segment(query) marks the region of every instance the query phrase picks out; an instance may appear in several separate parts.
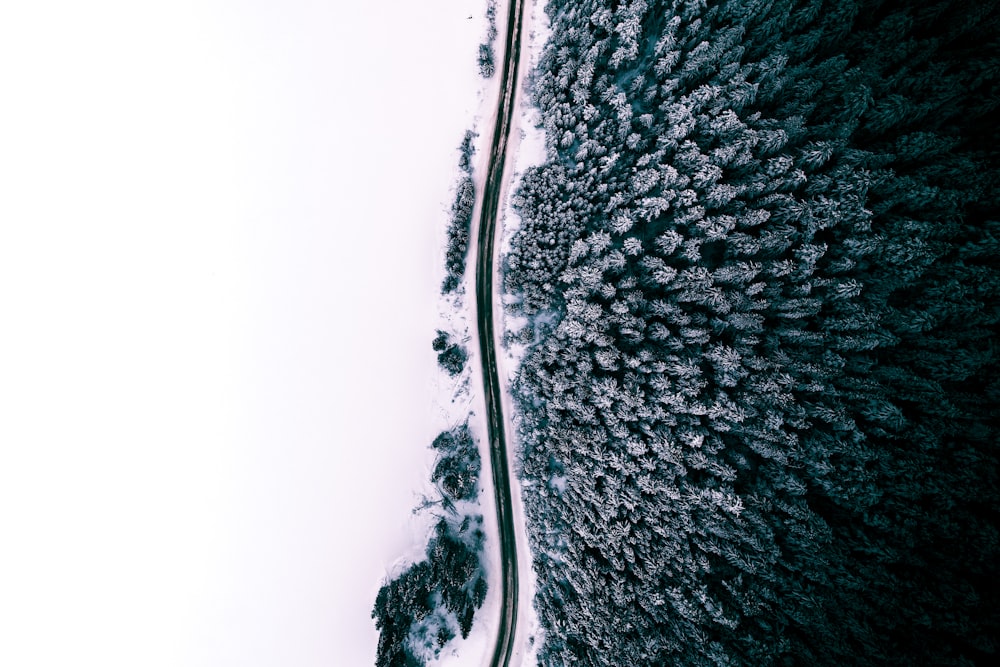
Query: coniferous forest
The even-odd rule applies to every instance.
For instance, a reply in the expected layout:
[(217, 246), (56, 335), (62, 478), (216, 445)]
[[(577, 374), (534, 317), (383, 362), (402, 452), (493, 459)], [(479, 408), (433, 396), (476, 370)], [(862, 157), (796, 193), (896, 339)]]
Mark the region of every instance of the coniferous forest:
[(546, 0), (552, 33), (529, 87), (543, 119), (549, 160), (527, 172), (513, 200), (522, 220), (504, 264), (504, 286), (530, 324), (509, 339), (531, 342), (515, 383), (522, 445), (519, 463), (538, 588), (534, 602), (544, 630), (541, 665), (994, 665), (1000, 631), (998, 502), (1000, 241), (997, 125), (1000, 121), (1000, 10), (996, 1)]

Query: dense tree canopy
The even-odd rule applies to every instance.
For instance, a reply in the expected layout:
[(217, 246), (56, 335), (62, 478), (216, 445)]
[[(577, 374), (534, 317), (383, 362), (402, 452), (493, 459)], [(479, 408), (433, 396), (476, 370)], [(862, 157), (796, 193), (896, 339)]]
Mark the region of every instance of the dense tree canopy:
[(539, 658), (543, 665), (964, 665), (992, 663), (1000, 634), (1000, 601), (994, 591), (1000, 552), (997, 449), (1000, 396), (997, 332), (1000, 303), (997, 143), (1000, 62), (997, 3), (787, 0), (547, 0), (553, 33), (531, 84), (546, 130), (549, 160), (526, 174), (514, 199), (523, 221), (505, 261), (505, 285), (516, 312), (532, 322), (522, 340), (535, 340), (515, 382), (522, 416), (524, 496), (539, 588), (535, 602), (547, 635)]

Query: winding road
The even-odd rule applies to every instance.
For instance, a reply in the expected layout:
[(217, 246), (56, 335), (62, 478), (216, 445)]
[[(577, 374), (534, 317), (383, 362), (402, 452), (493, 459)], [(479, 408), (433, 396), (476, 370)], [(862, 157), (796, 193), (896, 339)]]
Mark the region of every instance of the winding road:
[(490, 454), (502, 565), (501, 612), (496, 642), (490, 667), (508, 667), (513, 651), (518, 609), (518, 567), (510, 488), (510, 471), (507, 454), (501, 398), (501, 387), (496, 362), (493, 289), (496, 225), (517, 82), (523, 7), (523, 0), (510, 0), (498, 109), (490, 150), (489, 163), (478, 229), (476, 275), (476, 306)]

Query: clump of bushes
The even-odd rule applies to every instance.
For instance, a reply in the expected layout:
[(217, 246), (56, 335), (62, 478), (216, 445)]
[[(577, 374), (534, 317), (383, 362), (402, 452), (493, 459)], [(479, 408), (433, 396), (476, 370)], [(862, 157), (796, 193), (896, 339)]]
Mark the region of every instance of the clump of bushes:
[(456, 501), (465, 501), (474, 500), (478, 495), (478, 482), (481, 465), (479, 452), (466, 424), (456, 429), (441, 433), (431, 445), (441, 453), (431, 479), (441, 485), (444, 497)]
[(438, 352), (438, 362), (441, 367), (453, 377), (461, 373), (465, 366), (468, 356), (467, 352), (464, 347), (450, 341), (450, 337), (444, 332), (438, 330), (437, 335), (432, 344), (433, 349)]
[(471, 176), (466, 175), (457, 188), (456, 197), (451, 210), (451, 219), (449, 224), (447, 236), (446, 265), (446, 276), (442, 286), (442, 293), (452, 292), (456, 289), (465, 272), (473, 210), (475, 202), (475, 187)]
[(495, 72), (495, 54), (493, 45), (497, 36), (496, 17), (496, 1), (492, 0), (487, 7), (486, 15), (488, 22), (487, 37), (486, 41), (479, 46), (478, 62), (480, 75), (486, 79), (491, 78)]

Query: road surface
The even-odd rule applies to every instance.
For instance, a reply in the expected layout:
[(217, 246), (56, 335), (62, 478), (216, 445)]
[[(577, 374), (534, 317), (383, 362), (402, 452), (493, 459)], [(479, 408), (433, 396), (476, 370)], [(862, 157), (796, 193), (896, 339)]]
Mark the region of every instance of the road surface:
[(477, 238), (476, 293), (477, 318), (486, 408), (487, 425), (501, 556), (501, 611), (495, 649), (490, 663), (491, 667), (508, 667), (514, 644), (518, 607), (518, 570), (510, 488), (510, 469), (508, 463), (501, 398), (501, 389), (496, 360), (493, 308), (494, 254), (496, 227), (506, 152), (512, 117), (517, 80), (523, 7), (523, 0), (510, 0), (497, 117), (491, 144), (488, 170), (484, 190)]

